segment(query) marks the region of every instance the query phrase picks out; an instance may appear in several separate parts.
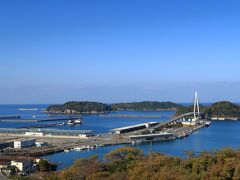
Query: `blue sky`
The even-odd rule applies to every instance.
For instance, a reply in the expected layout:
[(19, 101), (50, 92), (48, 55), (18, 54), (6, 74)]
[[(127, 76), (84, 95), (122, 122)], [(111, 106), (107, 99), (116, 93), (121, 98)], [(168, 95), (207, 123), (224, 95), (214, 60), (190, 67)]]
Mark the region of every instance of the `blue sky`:
[(184, 102), (192, 102), (194, 91), (198, 90), (201, 102), (210, 102), (222, 100), (240, 101), (240, 20), (239, 1), (235, 0), (230, 1), (224, 0), (149, 0), (101, 0), (71, 1), (55, 0), (0, 0), (0, 103), (60, 103), (70, 100), (87, 100), (109, 102), (123, 102), (149, 100)]

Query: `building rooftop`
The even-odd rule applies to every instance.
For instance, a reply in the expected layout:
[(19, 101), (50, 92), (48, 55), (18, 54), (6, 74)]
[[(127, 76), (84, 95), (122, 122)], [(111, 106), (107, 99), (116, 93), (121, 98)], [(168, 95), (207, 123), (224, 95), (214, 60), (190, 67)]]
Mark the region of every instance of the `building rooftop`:
[(135, 135), (129, 136), (129, 138), (138, 137), (154, 137), (159, 136), (170, 135), (174, 135), (171, 133), (160, 133), (156, 134), (149, 134), (139, 135)]
[(135, 125), (127, 126), (119, 128), (116, 128), (111, 131), (117, 131), (126, 129), (131, 128), (142, 126), (145, 126), (147, 124), (154, 124), (158, 122), (147, 122), (145, 123), (137, 124)]

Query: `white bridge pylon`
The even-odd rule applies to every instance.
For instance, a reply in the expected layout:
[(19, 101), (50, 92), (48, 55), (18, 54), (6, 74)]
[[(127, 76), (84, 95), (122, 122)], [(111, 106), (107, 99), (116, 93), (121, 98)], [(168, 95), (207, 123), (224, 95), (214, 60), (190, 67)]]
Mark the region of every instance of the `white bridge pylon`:
[(194, 119), (198, 119), (200, 114), (199, 103), (198, 94), (199, 93), (195, 92), (194, 105)]

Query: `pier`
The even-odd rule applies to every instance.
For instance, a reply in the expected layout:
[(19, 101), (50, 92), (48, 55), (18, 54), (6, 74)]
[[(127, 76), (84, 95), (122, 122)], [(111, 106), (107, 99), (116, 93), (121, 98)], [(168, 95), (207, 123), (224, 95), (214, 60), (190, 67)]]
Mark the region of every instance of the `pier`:
[(20, 129), (26, 129), (39, 128), (45, 128), (49, 127), (60, 126), (60, 123), (56, 123), (52, 124), (44, 124), (40, 125), (28, 126), (20, 127)]

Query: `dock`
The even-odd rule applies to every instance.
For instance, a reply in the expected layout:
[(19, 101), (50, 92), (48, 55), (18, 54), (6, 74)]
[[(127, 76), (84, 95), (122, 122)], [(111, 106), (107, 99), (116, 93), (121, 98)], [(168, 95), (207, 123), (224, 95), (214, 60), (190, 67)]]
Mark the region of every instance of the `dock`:
[[(54, 153), (61, 152), (62, 152), (67, 149), (73, 149), (77, 147), (88, 146), (94, 146), (98, 145), (103, 146), (108, 146), (124, 144), (130, 144), (130, 143), (127, 136), (120, 136), (113, 134), (102, 134), (100, 137), (96, 136), (91, 137), (87, 138), (83, 138), (76, 136), (66, 136), (68, 135), (62, 136), (37, 136), (33, 137), (38, 141), (42, 141), (46, 142), (50, 145), (46, 147), (34, 147), (18, 149), (5, 149), (4, 151), (0, 152), (0, 156), (25, 156), (38, 157)], [(0, 136), (0, 140), (2, 139), (5, 141), (16, 139), (21, 139), (22, 137), (27, 138), (32, 138), (32, 136), (20, 136), (16, 134), (8, 134), (4, 136), (3, 137), (1, 133)]]
[(29, 126), (25, 126), (19, 128), (21, 129), (27, 129), (40, 128), (46, 128), (51, 127), (58, 126), (61, 124), (59, 123), (56, 123), (52, 124), (45, 124), (39, 125)]

